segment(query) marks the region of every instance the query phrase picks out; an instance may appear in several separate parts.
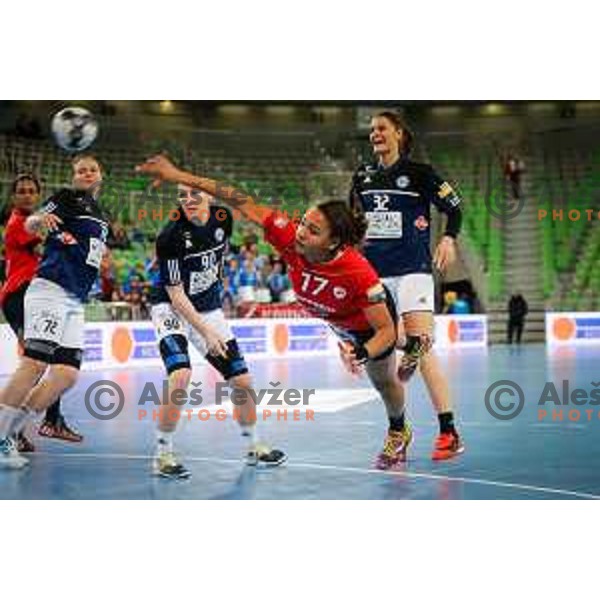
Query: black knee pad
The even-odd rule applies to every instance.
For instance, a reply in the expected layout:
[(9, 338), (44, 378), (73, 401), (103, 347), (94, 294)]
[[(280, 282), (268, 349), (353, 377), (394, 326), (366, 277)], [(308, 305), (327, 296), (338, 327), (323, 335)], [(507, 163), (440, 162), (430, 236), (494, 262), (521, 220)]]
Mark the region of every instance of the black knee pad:
[(431, 349), (433, 345), (433, 339), (431, 335), (427, 334), (423, 334), (419, 335), (407, 335), (405, 344), (403, 348), (404, 354), (413, 358), (419, 359), (428, 353)]
[(28, 358), (48, 364), (54, 364), (54, 356), (55, 352), (58, 347), (57, 343), (51, 341), (38, 339), (27, 339), (24, 343), (24, 349), (23, 354)]
[(188, 348), (188, 339), (183, 335), (179, 334), (175, 334), (164, 337), (160, 342), (159, 347), (162, 359), (168, 374), (184, 368), (190, 369), (191, 365)]
[(238, 345), (237, 340), (232, 339), (227, 342), (227, 357), (220, 356), (207, 355), (206, 358), (209, 363), (220, 372), (224, 379), (228, 380), (232, 378), (249, 372), (247, 365)]
[(76, 348), (67, 348), (60, 346), (58, 346), (55, 351), (53, 359), (53, 364), (59, 364), (73, 367), (79, 370), (81, 366), (83, 354), (83, 350)]

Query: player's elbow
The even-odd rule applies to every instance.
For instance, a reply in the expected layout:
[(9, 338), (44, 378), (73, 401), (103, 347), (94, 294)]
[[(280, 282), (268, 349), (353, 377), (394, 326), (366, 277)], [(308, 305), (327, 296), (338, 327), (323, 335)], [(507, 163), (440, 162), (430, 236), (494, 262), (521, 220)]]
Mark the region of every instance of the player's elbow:
[(39, 217), (35, 215), (30, 215), (26, 220), (24, 224), (25, 231), (29, 234), (33, 234), (38, 232), (39, 228)]

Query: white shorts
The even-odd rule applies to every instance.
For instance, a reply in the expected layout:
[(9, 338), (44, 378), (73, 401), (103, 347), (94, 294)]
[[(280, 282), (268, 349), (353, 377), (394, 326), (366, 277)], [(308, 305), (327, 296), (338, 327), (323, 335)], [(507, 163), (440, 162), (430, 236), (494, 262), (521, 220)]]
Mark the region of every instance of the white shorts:
[(63, 348), (83, 350), (84, 325), (84, 308), (82, 302), (76, 297), (69, 293), (56, 283), (40, 278), (35, 278), (28, 287), (24, 300), (24, 340), (40, 340), (54, 344)]
[(435, 303), (433, 275), (425, 273), (415, 273), (396, 277), (382, 278), (382, 282), (386, 285), (392, 295), (399, 315), (411, 312), (434, 312)]
[[(182, 317), (176, 312), (171, 304), (167, 303), (162, 303), (153, 306), (151, 310), (151, 318), (157, 334), (158, 343), (166, 337), (177, 334), (182, 335), (188, 339), (202, 356), (206, 356), (208, 352), (204, 338)], [(201, 313), (202, 319), (212, 326), (224, 339), (226, 343), (235, 338), (221, 308), (217, 309), (212, 311)]]

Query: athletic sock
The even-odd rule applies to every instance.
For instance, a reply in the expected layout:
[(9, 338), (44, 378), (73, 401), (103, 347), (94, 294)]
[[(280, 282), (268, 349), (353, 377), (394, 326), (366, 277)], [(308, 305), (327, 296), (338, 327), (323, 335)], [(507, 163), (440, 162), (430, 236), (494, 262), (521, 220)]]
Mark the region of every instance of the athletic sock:
[(251, 424), (240, 424), (242, 437), (247, 441), (249, 447), (255, 446), (256, 440), (256, 422)]
[(457, 435), (454, 423), (454, 417), (453, 412), (449, 411), (450, 412), (439, 413), (438, 415), (440, 431), (441, 434), (449, 433)]
[(405, 427), (405, 418), (404, 413), (399, 416), (389, 417), (389, 430), (396, 432), (402, 432)]
[(3, 439), (12, 435), (13, 433), (22, 429), (30, 415), (30, 411), (5, 405), (2, 406), (0, 406), (0, 439)]
[(60, 396), (46, 411), (45, 417), (45, 421), (46, 421), (54, 425), (58, 422), (61, 416), (60, 405)]

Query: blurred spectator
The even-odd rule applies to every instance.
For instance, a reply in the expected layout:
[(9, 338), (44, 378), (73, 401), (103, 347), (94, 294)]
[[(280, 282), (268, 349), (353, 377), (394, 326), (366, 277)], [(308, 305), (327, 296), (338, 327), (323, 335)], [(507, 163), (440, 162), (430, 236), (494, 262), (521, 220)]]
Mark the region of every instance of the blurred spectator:
[(524, 172), (525, 168), (524, 162), (513, 155), (509, 155), (504, 166), (504, 175), (509, 185), (513, 199), (520, 199), (522, 191), (521, 188), (521, 183), (522, 173)]
[(283, 268), (282, 263), (278, 261), (274, 263), (272, 271), (267, 280), (268, 287), (271, 293), (272, 302), (280, 302), (282, 293), (290, 288), (290, 283), (287, 277), (283, 272)]
[(255, 264), (253, 259), (247, 259), (244, 261), (244, 265), (239, 275), (239, 287), (249, 287), (256, 288), (258, 285), (258, 276)]
[(517, 292), (511, 296), (508, 305), (508, 311), (509, 315), (508, 324), (508, 343), (512, 344), (514, 335), (516, 334), (516, 343), (520, 345), (526, 315), (528, 314), (528, 304), (522, 295), (518, 292)]
[(116, 289), (116, 275), (111, 253), (108, 249), (103, 256), (100, 268), (100, 285), (101, 289), (100, 294), (100, 299), (105, 302), (112, 302)]
[(235, 307), (235, 301), (234, 296), (230, 289), (230, 286), (228, 278), (224, 278), (223, 283), (223, 311), (227, 319), (228, 318), (235, 318), (236, 314)]
[(468, 301), (463, 293), (459, 293), (457, 297), (452, 306), (452, 311), (451, 309), (450, 314), (471, 314), (471, 308)]
[(118, 249), (122, 250), (126, 250), (130, 249), (131, 245), (127, 232), (125, 228), (121, 226), (115, 226), (113, 230), (114, 230), (114, 239), (109, 240), (108, 244), (110, 248)]
[(444, 305), (442, 311), (445, 314), (452, 314), (452, 308), (457, 299), (457, 293), (453, 291), (447, 291), (444, 295)]

